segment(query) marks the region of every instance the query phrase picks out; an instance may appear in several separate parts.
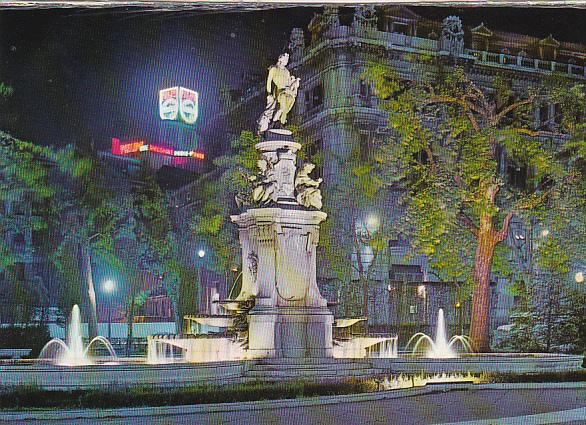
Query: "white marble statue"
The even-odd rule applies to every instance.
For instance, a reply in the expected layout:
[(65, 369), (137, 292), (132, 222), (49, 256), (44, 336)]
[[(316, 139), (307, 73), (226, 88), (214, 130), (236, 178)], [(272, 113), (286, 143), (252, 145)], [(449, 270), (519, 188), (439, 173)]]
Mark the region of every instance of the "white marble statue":
[(276, 201), (277, 177), (275, 174), (273, 163), (264, 159), (262, 159), (256, 162), (261, 171), (258, 176), (253, 177), (256, 186), (253, 190), (252, 195), (252, 201), (261, 205)]
[(279, 57), (276, 65), (270, 67), (266, 83), (267, 97), (267, 101), (265, 109), (257, 121), (259, 134), (263, 133), (272, 127), (279, 123), (283, 126), (287, 123), (287, 115), (291, 110), (295, 102), (300, 83), (300, 79), (292, 76), (286, 66), (289, 60), (289, 54), (283, 53)]
[(318, 210), (322, 209), (322, 196), (319, 187), (323, 179), (314, 180), (308, 175), (314, 170), (315, 165), (307, 162), (297, 173), (295, 180), (295, 186), (297, 193), (297, 202), (301, 205), (307, 208), (314, 208)]

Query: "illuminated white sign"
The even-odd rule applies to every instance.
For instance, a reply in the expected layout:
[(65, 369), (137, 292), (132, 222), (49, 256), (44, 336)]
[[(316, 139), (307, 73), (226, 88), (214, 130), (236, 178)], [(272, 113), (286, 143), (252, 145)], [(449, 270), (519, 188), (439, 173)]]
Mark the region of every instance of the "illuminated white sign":
[(180, 87), (179, 90), (179, 110), (180, 116), (183, 122), (187, 124), (193, 124), (197, 120), (198, 114), (198, 93), (192, 90), (186, 88)]
[(159, 108), (160, 118), (163, 120), (175, 120), (178, 118), (179, 108), (179, 103), (178, 99), (179, 87), (173, 87), (165, 89), (159, 91)]
[(187, 124), (194, 124), (198, 117), (198, 92), (182, 87), (172, 87), (159, 91), (159, 115), (162, 120), (171, 120), (175, 121), (180, 120)]

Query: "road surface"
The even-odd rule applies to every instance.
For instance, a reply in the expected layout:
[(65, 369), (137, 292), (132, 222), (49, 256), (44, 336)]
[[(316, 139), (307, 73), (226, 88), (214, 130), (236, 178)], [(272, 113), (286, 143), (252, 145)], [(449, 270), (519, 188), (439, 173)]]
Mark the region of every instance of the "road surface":
[[(29, 425), (52, 424), (83, 425), (103, 424), (108, 425), (203, 425), (207, 424), (262, 425), (332, 424), (343, 425), (395, 424), (400, 425), (438, 424), (465, 425), (510, 425), (557, 424), (586, 425), (586, 387), (577, 389), (539, 389), (454, 391), (394, 399), (275, 409), (257, 410), (211, 413), (197, 413), (169, 416), (155, 416), (134, 418), (84, 419), (61, 421), (26, 421)], [(0, 420), (0, 424), (15, 424)]]

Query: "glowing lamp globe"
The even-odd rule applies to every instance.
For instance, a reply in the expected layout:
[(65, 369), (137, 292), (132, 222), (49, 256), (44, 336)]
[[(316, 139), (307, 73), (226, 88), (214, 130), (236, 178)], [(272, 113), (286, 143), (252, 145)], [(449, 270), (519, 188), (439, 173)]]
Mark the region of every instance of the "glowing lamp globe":
[(109, 293), (113, 291), (115, 289), (115, 285), (113, 281), (111, 280), (107, 280), (103, 285), (104, 291)]

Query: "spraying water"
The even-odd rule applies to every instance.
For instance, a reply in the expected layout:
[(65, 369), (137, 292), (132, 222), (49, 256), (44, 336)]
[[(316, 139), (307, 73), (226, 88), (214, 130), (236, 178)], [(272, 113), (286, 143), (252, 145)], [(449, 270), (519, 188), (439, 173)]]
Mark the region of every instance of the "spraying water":
[(41, 351), (38, 359), (50, 359), (56, 364), (62, 366), (80, 366), (94, 364), (88, 353), (91, 347), (95, 344), (102, 344), (108, 351), (112, 358), (116, 358), (115, 352), (109, 341), (102, 336), (98, 336), (91, 340), (88, 345), (84, 348), (82, 337), (80, 308), (75, 304), (72, 309), (67, 332), (66, 342), (59, 338), (53, 339), (46, 344)]
[(459, 358), (458, 354), (454, 347), (455, 342), (459, 342), (465, 351), (471, 351), (471, 349), (468, 337), (463, 335), (456, 335), (449, 339), (448, 338), (443, 309), (439, 309), (435, 335), (435, 340), (423, 333), (417, 333), (413, 335), (407, 344), (408, 348), (412, 341), (416, 341), (412, 351), (415, 354), (422, 343), (427, 342), (430, 347), (426, 354), (426, 358)]

